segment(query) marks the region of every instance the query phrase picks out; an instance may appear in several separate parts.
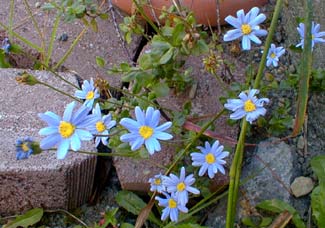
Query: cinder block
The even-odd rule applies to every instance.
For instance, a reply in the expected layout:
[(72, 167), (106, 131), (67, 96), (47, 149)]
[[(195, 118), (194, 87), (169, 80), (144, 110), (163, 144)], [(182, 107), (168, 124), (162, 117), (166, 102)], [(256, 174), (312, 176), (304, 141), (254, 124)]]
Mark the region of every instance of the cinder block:
[[(218, 98), (227, 95), (225, 90), (216, 78), (204, 70), (204, 66), (202, 62), (202, 56), (190, 57), (187, 61), (186, 66), (193, 69), (194, 80), (196, 83), (196, 89), (191, 88), (181, 94), (172, 93), (167, 97), (159, 100), (159, 103), (164, 107), (174, 110), (181, 111), (183, 105), (188, 101), (192, 101), (192, 111), (191, 116), (207, 116), (206, 120), (211, 119), (211, 117), (223, 109), (223, 107)], [(150, 186), (148, 182), (149, 178), (157, 174), (166, 172), (161, 166), (169, 165), (175, 159), (175, 155), (183, 146), (179, 143), (162, 143), (162, 151), (156, 153), (147, 160), (137, 160), (129, 158), (114, 157), (114, 162), (121, 185), (123, 189), (130, 190), (140, 191), (144, 192), (149, 190)], [(237, 140), (238, 128), (229, 126), (226, 122), (229, 116), (223, 116), (214, 122), (214, 133), (223, 137), (219, 139), (221, 144), (227, 145), (233, 147)], [(233, 81), (243, 82), (245, 67), (241, 62), (230, 56), (223, 54), (223, 58), (234, 65), (235, 72), (227, 72), (220, 66), (218, 74), (222, 76), (226, 87), (228, 80)], [(211, 187), (213, 189), (229, 184), (228, 170), (226, 175), (216, 175), (212, 182)], [(227, 157), (227, 169), (232, 159)], [(179, 170), (176, 171), (177, 175), (179, 175)], [(191, 161), (189, 155), (187, 160)]]
[[(42, 207), (48, 209), (72, 209), (86, 202), (91, 194), (93, 184), (96, 161), (96, 157), (70, 152), (64, 160), (58, 160), (56, 157), (56, 151), (45, 151), (39, 155), (30, 156), (28, 160), (16, 160), (15, 142), (17, 138), (23, 138), (30, 135), (34, 140), (38, 141), (42, 138), (38, 135), (38, 131), (46, 125), (36, 114), (48, 111), (52, 111), (62, 116), (65, 106), (72, 101), (70, 98), (55, 92), (41, 85), (30, 86), (19, 84), (14, 80), (17, 74), (22, 71), (14, 69), (0, 69), (0, 89), (1, 93), (0, 100), (1, 107), (0, 114), (0, 215), (16, 214), (35, 207)], [(60, 80), (51, 73), (43, 71), (29, 71), (41, 81), (46, 82), (73, 95), (76, 89)], [(83, 143), (83, 150), (97, 151), (92, 141), (86, 144)], [(64, 78), (77, 85), (76, 78), (70, 74), (61, 74)]]

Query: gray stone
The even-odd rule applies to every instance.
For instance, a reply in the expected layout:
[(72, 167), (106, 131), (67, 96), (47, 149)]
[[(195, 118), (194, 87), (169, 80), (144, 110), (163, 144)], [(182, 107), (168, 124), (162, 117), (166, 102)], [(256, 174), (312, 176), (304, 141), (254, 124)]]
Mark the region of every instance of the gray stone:
[(312, 179), (308, 177), (306, 177), (300, 176), (302, 177), (297, 177), (293, 182), (290, 187), (292, 192), (295, 197), (300, 197), (309, 194), (312, 190), (314, 186), (314, 183)]
[[(236, 217), (238, 222), (243, 216), (248, 215), (247, 208), (243, 205), (249, 205), (250, 209), (255, 207), (255, 205), (264, 200), (273, 199), (279, 199), (286, 202), (290, 202), (291, 199), (289, 186), (293, 171), (293, 163), (292, 148), (288, 145), (277, 138), (270, 138), (270, 139), (260, 142), (255, 152), (250, 154), (244, 153), (247, 155), (242, 169), (241, 181), (245, 182), (239, 190), (245, 194), (239, 194)], [(225, 227), (227, 198), (225, 196), (219, 203), (217, 208), (213, 212), (209, 214), (207, 224), (211, 227), (215, 227), (219, 228)]]
[[(2, 94), (0, 97), (1, 108), (0, 113), (0, 184), (0, 215), (15, 214), (22, 212), (30, 208), (41, 207), (48, 209), (72, 209), (84, 203), (89, 197), (92, 190), (96, 161), (96, 157), (70, 152), (64, 160), (57, 160), (55, 151), (45, 151), (41, 154), (32, 156), (26, 160), (16, 160), (15, 141), (26, 136), (31, 136), (34, 140), (38, 141), (42, 138), (37, 134), (39, 130), (47, 125), (36, 115), (48, 111), (52, 111), (61, 116), (66, 105), (71, 102), (71, 98), (66, 97), (40, 85), (31, 86), (19, 84), (14, 79), (20, 71), (13, 69), (2, 69), (0, 72), (0, 90)], [(74, 93), (75, 89), (59, 80), (51, 73), (39, 71), (32, 72), (39, 80), (50, 84), (70, 94)], [(95, 151), (94, 143), (90, 142), (87, 144), (83, 144), (83, 150), (88, 150)], [(76, 84), (76, 78), (70, 74), (62, 74), (63, 77)]]

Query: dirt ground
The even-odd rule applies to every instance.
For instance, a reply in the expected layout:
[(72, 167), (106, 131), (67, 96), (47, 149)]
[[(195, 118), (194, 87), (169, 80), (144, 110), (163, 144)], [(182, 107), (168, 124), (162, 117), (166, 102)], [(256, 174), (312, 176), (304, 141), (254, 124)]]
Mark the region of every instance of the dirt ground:
[[(77, 72), (82, 78), (87, 79), (94, 78), (99, 75), (107, 79), (114, 85), (120, 84), (118, 76), (111, 76), (107, 75), (106, 70), (97, 66), (96, 61), (96, 56), (102, 56), (107, 62), (107, 68), (111, 67), (115, 64), (118, 64), (129, 59), (125, 49), (123, 46), (114, 26), (112, 15), (106, 20), (97, 19), (99, 31), (95, 32), (90, 28), (85, 33), (69, 57), (64, 63), (64, 67)], [(68, 49), (74, 40), (81, 32), (85, 26), (78, 19), (71, 23), (61, 22), (57, 31), (52, 58), (53, 63), (59, 61)], [(40, 37), (36, 31), (32, 21), (29, 16), (24, 0), (15, 0), (13, 23), (14, 31), (35, 44), (41, 45), (41, 41)], [(54, 17), (38, 7), (46, 1), (28, 0), (28, 3), (33, 14), (42, 31), (45, 40), (49, 41), (54, 21)], [(0, 22), (6, 25), (9, 23), (10, 1), (6, 0), (0, 0)], [(121, 22), (122, 18), (120, 12), (115, 12), (117, 25)], [(68, 37), (67, 41), (61, 41), (60, 38), (65, 33)], [(104, 3), (103, 11), (109, 11), (109, 5)], [(126, 45), (132, 54), (132, 45)], [(32, 50), (27, 46), (23, 45), (28, 49)], [(19, 44), (23, 44), (20, 40)]]

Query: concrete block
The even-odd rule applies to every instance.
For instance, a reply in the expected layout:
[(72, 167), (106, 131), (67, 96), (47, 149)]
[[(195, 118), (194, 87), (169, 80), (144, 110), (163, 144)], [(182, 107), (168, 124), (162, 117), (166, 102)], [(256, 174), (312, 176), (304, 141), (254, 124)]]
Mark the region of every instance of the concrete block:
[[(93, 184), (96, 161), (96, 157), (70, 152), (64, 160), (60, 160), (56, 159), (56, 151), (46, 151), (39, 155), (30, 156), (28, 160), (16, 160), (15, 142), (17, 138), (23, 138), (26, 136), (30, 136), (38, 142), (41, 138), (37, 132), (46, 125), (36, 114), (51, 110), (61, 116), (66, 105), (73, 100), (41, 85), (30, 86), (19, 84), (14, 80), (17, 74), (23, 71), (12, 69), (0, 69), (0, 89), (1, 93), (0, 100), (1, 107), (0, 112), (0, 209), (0, 215), (16, 214), (35, 207), (42, 207), (48, 209), (71, 209), (76, 207), (87, 201), (91, 193)], [(69, 85), (58, 79), (51, 73), (43, 71), (31, 71), (39, 80), (50, 84), (73, 95), (76, 89)], [(83, 150), (88, 150), (95, 151), (95, 147), (92, 141), (83, 145)], [(61, 73), (63, 77), (77, 85), (74, 75)]]

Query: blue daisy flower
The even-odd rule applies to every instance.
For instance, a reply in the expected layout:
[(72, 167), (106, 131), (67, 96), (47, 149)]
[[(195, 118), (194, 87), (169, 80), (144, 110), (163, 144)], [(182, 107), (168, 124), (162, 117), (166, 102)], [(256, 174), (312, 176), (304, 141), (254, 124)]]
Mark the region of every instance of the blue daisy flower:
[[(325, 36), (325, 31), (319, 32), (320, 28), (320, 24), (318, 24), (314, 22), (312, 22), (312, 27), (311, 31), (312, 39), (312, 49), (316, 43), (325, 43), (325, 39), (321, 37)], [(301, 41), (295, 46), (297, 47), (304, 47), (304, 42), (305, 28), (305, 24), (303, 23), (299, 23), (299, 27), (297, 27), (298, 32), (300, 36)]]
[(159, 175), (156, 175), (152, 178), (149, 179), (149, 182), (151, 186), (149, 190), (153, 192), (156, 191), (160, 193), (164, 192), (165, 190), (166, 192), (166, 188), (163, 184), (163, 180), (166, 176), (161, 174), (157, 174)]
[(257, 44), (261, 44), (262, 43), (258, 36), (267, 36), (267, 31), (260, 28), (259, 24), (263, 22), (267, 17), (263, 14), (259, 14), (259, 8), (254, 6), (245, 16), (244, 10), (237, 11), (237, 18), (229, 15), (225, 19), (225, 21), (232, 25), (235, 29), (230, 30), (224, 35), (223, 40), (226, 41), (232, 41), (241, 37), (242, 37), (242, 50), (251, 50), (251, 41)]
[(263, 107), (264, 103), (268, 103), (270, 99), (266, 98), (263, 98), (259, 99), (254, 95), (259, 93), (259, 90), (255, 89), (250, 89), (252, 90), (249, 90), (247, 95), (244, 91), (239, 94), (239, 99), (228, 99), (227, 102), (224, 106), (225, 108), (234, 112), (230, 115), (230, 119), (237, 120), (242, 118), (246, 116), (246, 120), (252, 124), (252, 122), (256, 120), (260, 115), (264, 116), (267, 110)]
[(279, 66), (278, 65), (279, 57), (283, 55), (285, 53), (285, 49), (282, 47), (277, 47), (273, 44), (272, 43), (268, 53), (267, 58), (266, 66), (268, 66), (268, 68), (271, 64), (275, 67)]
[(229, 155), (229, 152), (225, 151), (223, 151), (224, 147), (220, 145), (218, 140), (217, 140), (213, 143), (212, 148), (209, 142), (205, 142), (205, 147), (198, 146), (197, 149), (198, 149), (202, 152), (201, 153), (195, 152), (191, 153), (192, 161), (193, 161), (192, 165), (195, 166), (200, 166), (199, 175), (199, 176), (203, 176), (208, 170), (208, 176), (212, 179), (219, 170), (222, 174), (225, 174), (225, 170), (223, 166), (227, 163), (223, 159)]
[(18, 139), (16, 142), (16, 159), (19, 160), (26, 159), (34, 152), (33, 149), (33, 144), (35, 143), (30, 137), (26, 137), (23, 139)]
[(94, 85), (93, 79), (91, 78), (89, 83), (87, 80), (84, 81), (82, 86), (82, 90), (77, 90), (75, 93), (75, 97), (85, 100), (84, 105), (90, 108), (93, 108), (93, 104), (95, 100), (96, 99), (100, 97), (100, 95), (97, 88)]
[(188, 196), (188, 192), (190, 192), (194, 194), (200, 194), (199, 190), (193, 187), (190, 186), (194, 184), (196, 178), (193, 178), (193, 174), (191, 174), (186, 177), (185, 174), (185, 169), (183, 166), (180, 173), (180, 177), (175, 176), (177, 175), (171, 174), (163, 179), (163, 184), (166, 188), (168, 193), (175, 193), (179, 203), (182, 205), (186, 205), (188, 201), (189, 197)]
[(67, 154), (70, 147), (74, 151), (78, 151), (81, 146), (81, 141), (88, 141), (93, 138), (92, 134), (87, 130), (88, 127), (95, 124), (97, 120), (97, 117), (93, 115), (88, 115), (90, 109), (85, 106), (81, 106), (77, 111), (73, 113), (73, 110), (75, 106), (75, 102), (71, 102), (73, 103), (68, 104), (65, 110), (62, 118), (56, 114), (48, 111), (44, 113), (40, 113), (38, 116), (50, 126), (43, 128), (39, 131), (39, 135), (48, 136), (40, 142), (40, 147), (45, 150), (49, 149), (58, 144), (57, 153), (57, 159), (64, 159)]
[(159, 201), (158, 205), (164, 207), (165, 207), (162, 211), (161, 220), (165, 221), (168, 217), (169, 216), (171, 220), (171, 221), (176, 222), (178, 221), (179, 210), (180, 211), (187, 214), (188, 210), (185, 205), (180, 204), (175, 194), (173, 193), (170, 195), (166, 193), (162, 193), (166, 196), (166, 198), (162, 198), (158, 196), (155, 197), (155, 199)]
[(132, 151), (139, 149), (144, 143), (146, 148), (151, 155), (155, 153), (155, 151), (160, 151), (161, 147), (158, 140), (167, 140), (172, 139), (173, 135), (163, 132), (172, 126), (172, 122), (167, 122), (159, 126), (158, 126), (160, 118), (160, 111), (150, 107), (147, 108), (146, 112), (142, 111), (140, 107), (136, 106), (135, 111), (136, 121), (132, 119), (128, 118), (122, 118), (120, 124), (127, 129), (130, 133), (125, 134), (120, 137), (121, 142), (129, 142)]
[(99, 145), (100, 141), (105, 145), (107, 145), (107, 141), (109, 137), (107, 135), (109, 134), (109, 130), (116, 125), (116, 121), (114, 120), (112, 120), (112, 118), (111, 114), (106, 115), (102, 116), (101, 110), (99, 104), (97, 103), (93, 109), (92, 112), (95, 117), (97, 117), (97, 119), (96, 123), (92, 126), (89, 127), (89, 131), (90, 130), (92, 134), (101, 135), (106, 135), (104, 136), (96, 136), (95, 139), (95, 143), (96, 147)]

